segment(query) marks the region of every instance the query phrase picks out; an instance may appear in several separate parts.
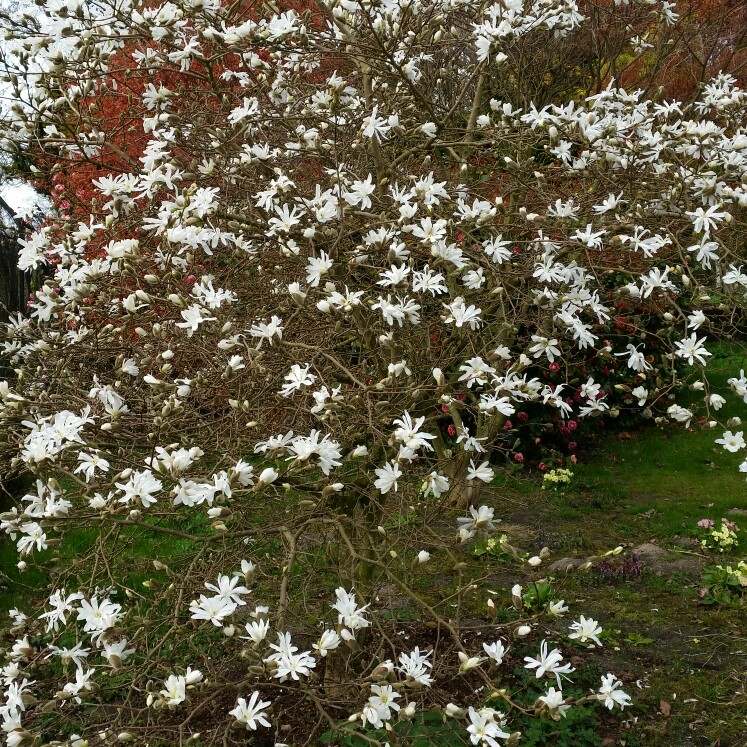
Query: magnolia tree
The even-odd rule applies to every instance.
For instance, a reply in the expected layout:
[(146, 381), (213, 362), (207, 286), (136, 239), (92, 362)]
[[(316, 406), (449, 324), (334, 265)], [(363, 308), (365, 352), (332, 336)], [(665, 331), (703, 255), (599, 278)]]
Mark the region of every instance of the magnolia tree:
[[(586, 99), (520, 107), (500, 98), (496, 81), (522, 76), (517, 48), (535, 36), (574, 45), (583, 31), (584, 10), (571, 0), (334, 2), (295, 7), (207, 0), (140, 4), (70, 2), (7, 20), (6, 75), (17, 99), (3, 146), (55, 187), (60, 213), (21, 244), (20, 268), (52, 267), (53, 275), (4, 334), (4, 355), (17, 375), (0, 385), (3, 451), (11, 469), (32, 473), (36, 485), (2, 520), (2, 529), (18, 547), (21, 571), (38, 561), (53, 580), (48, 597), (13, 613), (14, 642), (4, 654), (2, 719), (7, 744), (232, 743), (247, 739), (243, 728), (301, 742), (326, 730), (354, 731), (371, 744), (402, 739), (435, 710), (473, 745), (516, 744), (515, 721), (532, 715), (559, 720), (572, 707), (625, 707), (630, 701), (613, 673), (579, 695), (562, 691), (574, 671), (555, 639), (601, 645), (598, 621), (581, 615), (569, 627), (552, 620), (569, 610), (543, 569), (549, 552), (525, 553), (496, 537), (517, 576), (493, 596), (459, 558), (475, 536), (496, 531), (495, 498), (484, 493), (504, 467), (524, 460), (520, 423), (536, 421), (536, 435), (630, 412), (687, 424), (722, 407), (705, 375), (708, 329), (737, 329), (747, 281), (740, 264), (747, 192), (747, 99), (731, 75), (719, 74), (688, 104), (651, 98), (608, 81)], [(614, 4), (646, 16), (653, 39), (679, 22), (673, 2), (631, 1)], [(537, 698), (513, 694), (504, 659), (537, 676)], [(418, 612), (418, 626), (386, 622), (380, 608), (397, 596)], [(721, 439), (732, 452), (744, 446), (741, 432)], [(82, 173), (93, 173), (91, 184), (64, 191)], [(747, 393), (744, 375), (732, 382), (740, 395)]]

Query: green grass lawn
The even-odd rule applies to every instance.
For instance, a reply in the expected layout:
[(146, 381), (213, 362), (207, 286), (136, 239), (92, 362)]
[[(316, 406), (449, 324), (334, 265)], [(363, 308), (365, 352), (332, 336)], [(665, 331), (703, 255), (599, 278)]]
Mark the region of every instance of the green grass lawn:
[[(745, 456), (731, 453), (713, 442), (723, 434), (722, 429), (697, 428), (685, 429), (681, 426), (669, 425), (660, 428), (652, 427), (633, 434), (617, 434), (609, 438), (590, 460), (576, 467), (574, 489), (582, 496), (593, 498), (614, 516), (614, 526), (621, 531), (630, 531), (635, 521), (645, 516), (649, 535), (663, 538), (692, 533), (694, 523), (703, 518), (719, 519), (732, 509), (747, 510), (747, 481), (737, 468)], [(707, 369), (714, 391), (723, 393), (728, 401), (717, 414), (723, 422), (736, 415), (747, 420), (747, 405), (728, 392), (727, 379), (738, 374), (740, 369), (747, 368), (747, 352), (743, 349), (714, 346), (714, 357)]]

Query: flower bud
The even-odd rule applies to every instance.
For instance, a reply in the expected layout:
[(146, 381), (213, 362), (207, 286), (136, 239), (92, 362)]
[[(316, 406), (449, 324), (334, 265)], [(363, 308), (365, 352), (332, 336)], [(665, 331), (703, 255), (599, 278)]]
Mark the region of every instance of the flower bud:
[(456, 705), (452, 703), (448, 703), (444, 709), (444, 713), (447, 717), (452, 718), (463, 718), (467, 712), (463, 709)]
[(268, 467), (263, 470), (260, 474), (257, 485), (257, 489), (260, 489), (274, 482), (279, 476), (278, 472), (272, 467)]
[(458, 652), (458, 656), (461, 662), (459, 670), (459, 674), (463, 674), (479, 666), (483, 660), (479, 657), (475, 656), (473, 657), (469, 657), (462, 652)]
[(192, 670), (188, 668), (185, 678), (186, 684), (189, 685), (194, 684), (203, 680), (203, 673), (199, 670)]
[(522, 591), (521, 585), (517, 584), (512, 587), (511, 593), (512, 595), (512, 602), (514, 606), (517, 610), (521, 610), (523, 606)]

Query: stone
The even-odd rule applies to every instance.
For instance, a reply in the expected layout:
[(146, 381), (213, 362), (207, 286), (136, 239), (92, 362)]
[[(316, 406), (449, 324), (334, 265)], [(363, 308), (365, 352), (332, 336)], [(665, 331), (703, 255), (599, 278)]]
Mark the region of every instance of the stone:
[(565, 572), (569, 565), (570, 566), (575, 569), (587, 562), (587, 558), (572, 558), (566, 557), (555, 561), (548, 566), (549, 570), (556, 572)]
[(631, 550), (631, 554), (635, 554), (644, 571), (648, 570), (659, 576), (671, 576), (678, 573), (689, 574), (698, 574), (704, 564), (704, 559), (683, 551), (678, 554), (669, 552), (653, 543), (645, 543)]

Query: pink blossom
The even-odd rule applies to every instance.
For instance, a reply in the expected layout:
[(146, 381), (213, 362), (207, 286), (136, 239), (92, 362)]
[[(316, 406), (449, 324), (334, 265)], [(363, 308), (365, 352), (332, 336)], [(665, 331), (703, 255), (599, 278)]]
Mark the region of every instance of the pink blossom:
[(715, 526), (715, 522), (710, 519), (702, 519), (697, 522), (698, 526), (702, 528), (707, 529), (711, 528)]
[(514, 456), (514, 461), (518, 463), (523, 463), (524, 461), (524, 457), (522, 453), (516, 453)]

